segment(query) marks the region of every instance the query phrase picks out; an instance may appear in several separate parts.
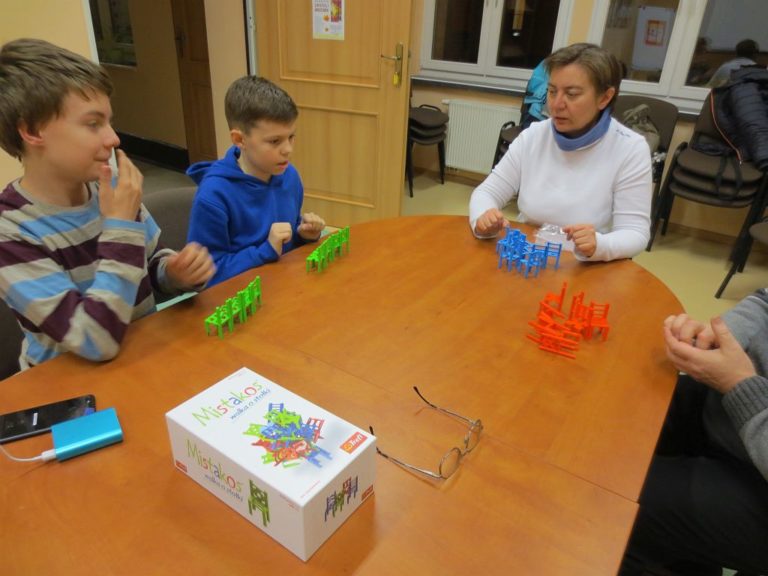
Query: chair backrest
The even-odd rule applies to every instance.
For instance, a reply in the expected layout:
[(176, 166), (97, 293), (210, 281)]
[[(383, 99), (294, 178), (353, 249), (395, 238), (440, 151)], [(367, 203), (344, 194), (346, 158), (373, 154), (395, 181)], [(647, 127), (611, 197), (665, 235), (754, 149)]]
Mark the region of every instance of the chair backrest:
[(0, 337), (2, 340), (2, 346), (0, 346), (0, 379), (4, 379), (19, 371), (19, 367), (18, 360), (20, 352), (23, 334), (14, 314), (4, 301), (0, 300)]
[(694, 133), (691, 140), (694, 141), (701, 137), (702, 135), (718, 141), (724, 141), (714, 122), (713, 112), (711, 108), (712, 104), (712, 100), (709, 94), (703, 104), (694, 126)]
[(514, 139), (519, 135), (522, 130), (522, 126), (517, 126), (514, 121), (508, 121), (501, 126), (492, 165), (493, 168), (498, 163), (507, 151), (509, 146)]
[(179, 251), (187, 244), (187, 235), (191, 211), (196, 189), (193, 185), (188, 187), (170, 188), (150, 193), (144, 196), (143, 203), (161, 229), (160, 243), (164, 246)]
[(652, 97), (632, 95), (620, 95), (614, 101), (612, 115), (621, 122), (625, 111), (633, 108), (639, 105), (644, 104), (648, 106), (650, 110), (650, 117), (659, 132), (659, 148), (668, 152), (678, 117), (678, 108), (672, 103)]

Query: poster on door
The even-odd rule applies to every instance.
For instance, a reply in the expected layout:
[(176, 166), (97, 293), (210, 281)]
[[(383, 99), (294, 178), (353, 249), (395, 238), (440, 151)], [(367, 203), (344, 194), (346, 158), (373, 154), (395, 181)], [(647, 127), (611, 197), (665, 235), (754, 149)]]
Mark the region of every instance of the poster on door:
[(344, 0), (312, 0), (313, 4), (313, 39), (340, 40), (344, 40)]

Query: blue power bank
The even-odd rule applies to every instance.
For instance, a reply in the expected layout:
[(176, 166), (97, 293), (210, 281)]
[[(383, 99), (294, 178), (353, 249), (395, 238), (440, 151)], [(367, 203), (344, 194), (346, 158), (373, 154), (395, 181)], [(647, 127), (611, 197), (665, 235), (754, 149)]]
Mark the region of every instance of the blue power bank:
[(51, 427), (55, 454), (57, 459), (61, 461), (122, 441), (123, 433), (114, 408), (109, 408), (91, 414), (56, 424)]

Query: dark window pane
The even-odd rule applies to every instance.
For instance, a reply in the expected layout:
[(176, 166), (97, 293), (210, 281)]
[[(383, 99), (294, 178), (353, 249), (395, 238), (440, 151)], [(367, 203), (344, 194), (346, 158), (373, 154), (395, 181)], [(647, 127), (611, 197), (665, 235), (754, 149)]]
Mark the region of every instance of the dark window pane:
[(768, 63), (768, 28), (764, 25), (768, 18), (768, 4), (763, 0), (709, 0), (700, 29), (694, 53), (690, 62), (686, 81), (686, 85), (713, 87), (727, 82), (731, 71), (743, 65), (757, 64), (765, 67)]
[(103, 40), (103, 36), (101, 24), (100, 17), (99, 9), (97, 0), (90, 0), (90, 4), (91, 14), (93, 24), (95, 40), (98, 42)]
[(496, 62), (497, 66), (524, 68), (533, 69), (542, 60), (551, 53), (559, 8), (560, 0), (504, 0), (500, 37)]
[(133, 37), (127, 0), (109, 0), (112, 31), (114, 42), (132, 44), (133, 42)]
[(434, 29), (432, 51), (432, 59), (468, 63), (477, 63), (478, 57), (484, 2), (480, 0), (437, 0), (435, 8)]
[(103, 63), (131, 66), (136, 66), (136, 61), (132, 29), (128, 5), (128, 0), (90, 0), (91, 14), (99, 61)]

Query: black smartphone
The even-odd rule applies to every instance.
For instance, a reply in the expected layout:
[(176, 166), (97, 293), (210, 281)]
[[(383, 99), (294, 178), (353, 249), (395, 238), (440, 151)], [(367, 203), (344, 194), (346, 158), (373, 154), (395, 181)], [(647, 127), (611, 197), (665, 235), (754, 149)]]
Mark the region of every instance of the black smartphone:
[(90, 414), (94, 412), (96, 404), (94, 395), (85, 395), (78, 397), (39, 406), (10, 413), (0, 415), (0, 444), (39, 434), (49, 431), (54, 424)]

